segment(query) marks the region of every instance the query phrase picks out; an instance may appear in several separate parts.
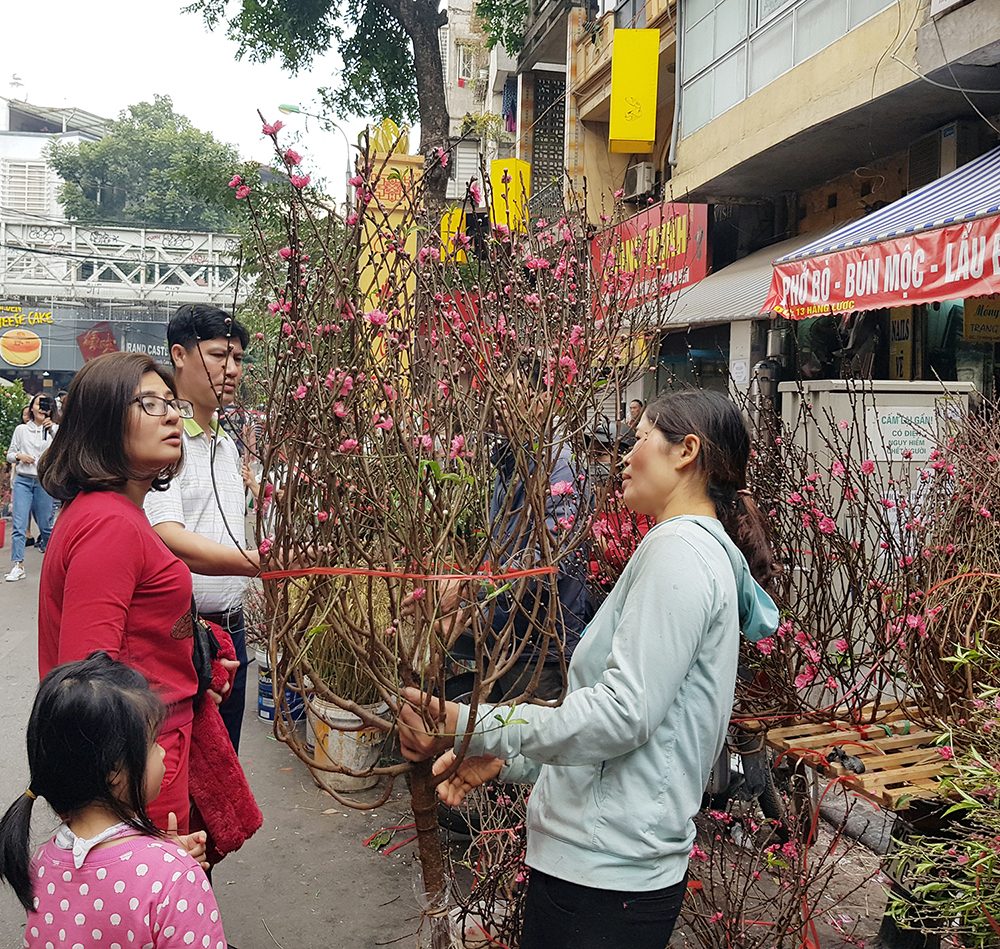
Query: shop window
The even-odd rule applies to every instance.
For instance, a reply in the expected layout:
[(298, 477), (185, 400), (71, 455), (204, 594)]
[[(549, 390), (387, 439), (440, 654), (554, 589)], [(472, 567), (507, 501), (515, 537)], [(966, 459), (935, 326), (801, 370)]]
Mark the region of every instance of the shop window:
[(656, 368), (656, 394), (692, 387), (728, 393), (730, 328), (728, 322), (717, 326), (703, 327), (684, 333), (667, 334), (662, 338)]

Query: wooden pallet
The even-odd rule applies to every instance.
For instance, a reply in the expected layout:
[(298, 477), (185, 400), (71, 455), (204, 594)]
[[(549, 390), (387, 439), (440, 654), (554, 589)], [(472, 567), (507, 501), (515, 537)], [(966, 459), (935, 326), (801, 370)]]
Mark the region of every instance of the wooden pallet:
[[(923, 728), (912, 721), (918, 710), (915, 706), (900, 708), (892, 702), (880, 705), (877, 725), (855, 726), (835, 717), (824, 723), (805, 723), (767, 730), (768, 746), (828, 777), (844, 777), (847, 785), (860, 795), (889, 810), (904, 810), (912, 799), (937, 797), (940, 780), (950, 772), (948, 763), (935, 745), (942, 735), (940, 730)], [(865, 774), (849, 772), (838, 762), (824, 765), (819, 757), (835, 746), (842, 747), (845, 753), (859, 757), (865, 766)], [(846, 709), (837, 711), (846, 719)]]

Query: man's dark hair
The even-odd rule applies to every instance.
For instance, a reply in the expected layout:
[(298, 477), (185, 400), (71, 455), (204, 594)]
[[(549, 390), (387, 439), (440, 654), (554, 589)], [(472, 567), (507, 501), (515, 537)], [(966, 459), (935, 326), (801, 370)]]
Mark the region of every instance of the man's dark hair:
[[(126, 440), (132, 412), (131, 405), (143, 375), (154, 371), (172, 391), (177, 392), (172, 375), (145, 353), (110, 353), (91, 360), (75, 375), (63, 404), (62, 421), (50, 447), (38, 461), (39, 480), (47, 493), (58, 500), (70, 501), (81, 492), (121, 489), (129, 479), (143, 476), (131, 468), (126, 448)], [(181, 468), (181, 460), (157, 473), (152, 483), (152, 490), (163, 490)]]
[(244, 349), (249, 345), (249, 334), (245, 326), (222, 309), (206, 304), (187, 304), (179, 307), (169, 322), (167, 330), (168, 352), (176, 344), (182, 345), (186, 351), (192, 350), (199, 342), (227, 337), (239, 340)]

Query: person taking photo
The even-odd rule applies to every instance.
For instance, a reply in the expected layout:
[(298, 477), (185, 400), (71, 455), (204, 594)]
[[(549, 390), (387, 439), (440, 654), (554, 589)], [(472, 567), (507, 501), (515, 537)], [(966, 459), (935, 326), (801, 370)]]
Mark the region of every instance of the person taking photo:
[(12, 568), (5, 578), (9, 582), (21, 580), (26, 576), (23, 566), (28, 525), (32, 514), (40, 533), (35, 545), (39, 552), (44, 553), (52, 528), (56, 503), (39, 481), (37, 463), (50, 446), (58, 428), (52, 418), (55, 407), (53, 400), (46, 395), (35, 395), (28, 405), (29, 419), (15, 428), (7, 454), (7, 461), (17, 465), (13, 487), (13, 509)]

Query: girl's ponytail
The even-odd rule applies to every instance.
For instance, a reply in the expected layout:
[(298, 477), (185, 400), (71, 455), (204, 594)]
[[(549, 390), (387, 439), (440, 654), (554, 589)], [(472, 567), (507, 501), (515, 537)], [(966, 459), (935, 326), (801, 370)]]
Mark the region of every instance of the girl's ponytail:
[(29, 791), (25, 791), (8, 809), (0, 822), (0, 879), (5, 880), (12, 888), (23, 907), (29, 912), (33, 909), (34, 890), (30, 869), (30, 824), (34, 795)]

